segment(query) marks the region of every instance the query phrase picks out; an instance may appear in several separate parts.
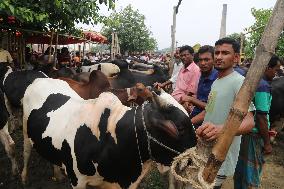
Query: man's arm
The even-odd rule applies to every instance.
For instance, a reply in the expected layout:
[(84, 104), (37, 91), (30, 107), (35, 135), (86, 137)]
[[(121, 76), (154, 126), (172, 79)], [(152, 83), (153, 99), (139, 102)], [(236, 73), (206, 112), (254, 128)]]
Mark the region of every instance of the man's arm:
[(203, 122), (204, 118), (206, 113), (205, 110), (201, 112), (195, 116), (191, 119), (192, 124), (195, 125)]
[(181, 98), (181, 102), (188, 102), (194, 105), (195, 106), (196, 106), (202, 109), (205, 109), (206, 105), (206, 103), (202, 101), (201, 101), (198, 99), (191, 96), (184, 96)]
[(238, 129), (236, 136), (237, 135), (241, 135), (249, 133), (253, 128), (255, 124), (254, 121), (253, 113), (252, 112), (248, 112), (244, 119), (243, 120), (239, 128)]
[(267, 154), (271, 153), (272, 151), (272, 145), (270, 144), (270, 140), (268, 127), (267, 114), (257, 113), (256, 114), (256, 120), (257, 124), (259, 127), (259, 133), (261, 136), (264, 142), (264, 153)]
[[(214, 140), (218, 138), (222, 132), (223, 128), (223, 125), (219, 125), (217, 126), (211, 123), (205, 123), (196, 130), (197, 135), (202, 138), (208, 141), (210, 141)], [(254, 126), (254, 122), (253, 115), (251, 112), (248, 112), (241, 124), (241, 125), (238, 130), (236, 135), (239, 135), (247, 133), (251, 131)]]

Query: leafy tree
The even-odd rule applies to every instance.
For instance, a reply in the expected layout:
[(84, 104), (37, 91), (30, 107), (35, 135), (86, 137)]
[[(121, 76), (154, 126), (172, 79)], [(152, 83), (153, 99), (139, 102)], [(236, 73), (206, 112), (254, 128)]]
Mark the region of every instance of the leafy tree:
[[(240, 45), (241, 43), (241, 33), (233, 33), (229, 35), (226, 36), (231, 38), (234, 39), (239, 42)], [(243, 38), (244, 36), (243, 41), (243, 47), (242, 51), (243, 53), (246, 48), (247, 42), (247, 40), (244, 34)]]
[(31, 26), (36, 25), (43, 30), (55, 29), (62, 33), (72, 33), (76, 32), (75, 23), (95, 24), (95, 23), (104, 21), (104, 17), (103, 17), (98, 14), (99, 8), (99, 3), (107, 5), (110, 9), (114, 7), (115, 0), (39, 0), (0, 0), (0, 15), (8, 15), (15, 16), (20, 22), (20, 26), (25, 28)]
[[(250, 34), (247, 41), (248, 41), (246, 46), (245, 49), (245, 53), (247, 57), (253, 58), (255, 49), (259, 42), (264, 31), (266, 24), (267, 24), (272, 13), (272, 9), (257, 9), (253, 8), (251, 11), (255, 19), (255, 23), (246, 30), (249, 31)], [(282, 33), (278, 41), (278, 42), (276, 50), (276, 54), (283, 57), (284, 55), (284, 32), (282, 32)]]
[(120, 48), (122, 52), (139, 52), (153, 50), (157, 49), (157, 43), (155, 39), (150, 35), (152, 34), (146, 26), (144, 22), (145, 20), (145, 16), (139, 13), (138, 10), (133, 10), (132, 6), (128, 4), (128, 6), (119, 12), (112, 13), (107, 21), (106, 25), (102, 28), (102, 32), (105, 36), (109, 36), (109, 41), (111, 41), (111, 34), (113, 31), (117, 32), (119, 40)]

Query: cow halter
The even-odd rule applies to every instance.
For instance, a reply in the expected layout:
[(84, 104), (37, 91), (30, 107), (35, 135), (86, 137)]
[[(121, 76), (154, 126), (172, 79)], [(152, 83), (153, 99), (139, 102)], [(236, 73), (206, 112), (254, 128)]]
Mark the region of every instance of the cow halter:
[[(148, 105), (148, 101), (146, 101), (142, 104), (142, 108), (141, 111), (143, 127), (147, 137), (148, 151), (149, 155), (152, 160), (154, 160), (154, 157), (152, 156), (151, 145), (150, 147), (151, 140), (162, 147), (178, 155), (182, 154), (181, 153), (167, 146), (161, 142), (159, 141), (155, 138), (151, 136), (147, 129), (145, 121), (143, 111), (144, 113), (144, 107), (147, 103)], [(136, 124), (135, 120), (136, 116), (136, 112), (138, 107), (135, 107), (134, 118), (134, 124), (136, 139), (138, 150), (141, 166), (142, 168), (143, 164), (140, 148), (139, 145), (138, 137), (136, 129)]]

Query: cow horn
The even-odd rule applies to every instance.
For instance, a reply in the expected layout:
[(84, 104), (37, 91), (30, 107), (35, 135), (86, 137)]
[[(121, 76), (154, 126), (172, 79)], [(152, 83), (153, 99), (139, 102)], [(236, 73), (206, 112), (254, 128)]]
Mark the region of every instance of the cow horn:
[(162, 108), (167, 106), (167, 102), (158, 95), (157, 96), (156, 92), (152, 91), (153, 96), (153, 100), (152, 100), (157, 106)]

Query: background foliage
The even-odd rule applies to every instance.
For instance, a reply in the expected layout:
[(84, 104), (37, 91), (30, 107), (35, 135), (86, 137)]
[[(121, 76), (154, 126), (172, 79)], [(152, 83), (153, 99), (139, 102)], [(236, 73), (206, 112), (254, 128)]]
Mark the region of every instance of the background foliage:
[(116, 30), (119, 40), (120, 48), (123, 53), (127, 51), (131, 53), (134, 52), (138, 52), (155, 50), (157, 47), (157, 43), (155, 39), (151, 36), (152, 34), (150, 30), (146, 27), (145, 22), (145, 16), (139, 13), (138, 10), (134, 10), (131, 5), (129, 5), (119, 12), (115, 12), (111, 14), (102, 30), (103, 35), (109, 36), (109, 41), (111, 41), (111, 33)]
[(0, 0), (0, 17), (10, 16), (14, 16), (21, 23), (18, 23), (18, 27), (29, 29), (35, 29), (34, 27), (43, 31), (48, 31), (51, 29), (55, 29), (62, 33), (75, 34), (79, 31), (75, 29), (75, 24), (80, 22), (86, 24), (95, 24), (98, 22), (102, 22), (106, 19), (99, 14), (99, 4), (107, 5), (109, 9), (113, 9), (115, 4), (115, 0), (39, 0)]
[[(245, 47), (245, 51), (246, 57), (251, 58), (253, 58), (255, 49), (259, 42), (264, 31), (266, 24), (267, 24), (272, 13), (272, 9), (257, 9), (253, 8), (251, 11), (251, 12), (255, 19), (255, 23), (247, 29), (247, 31), (251, 31), (250, 34), (247, 39), (247, 44)], [(276, 50), (276, 54), (281, 57), (284, 57), (284, 31), (283, 31), (278, 41), (277, 47)]]

